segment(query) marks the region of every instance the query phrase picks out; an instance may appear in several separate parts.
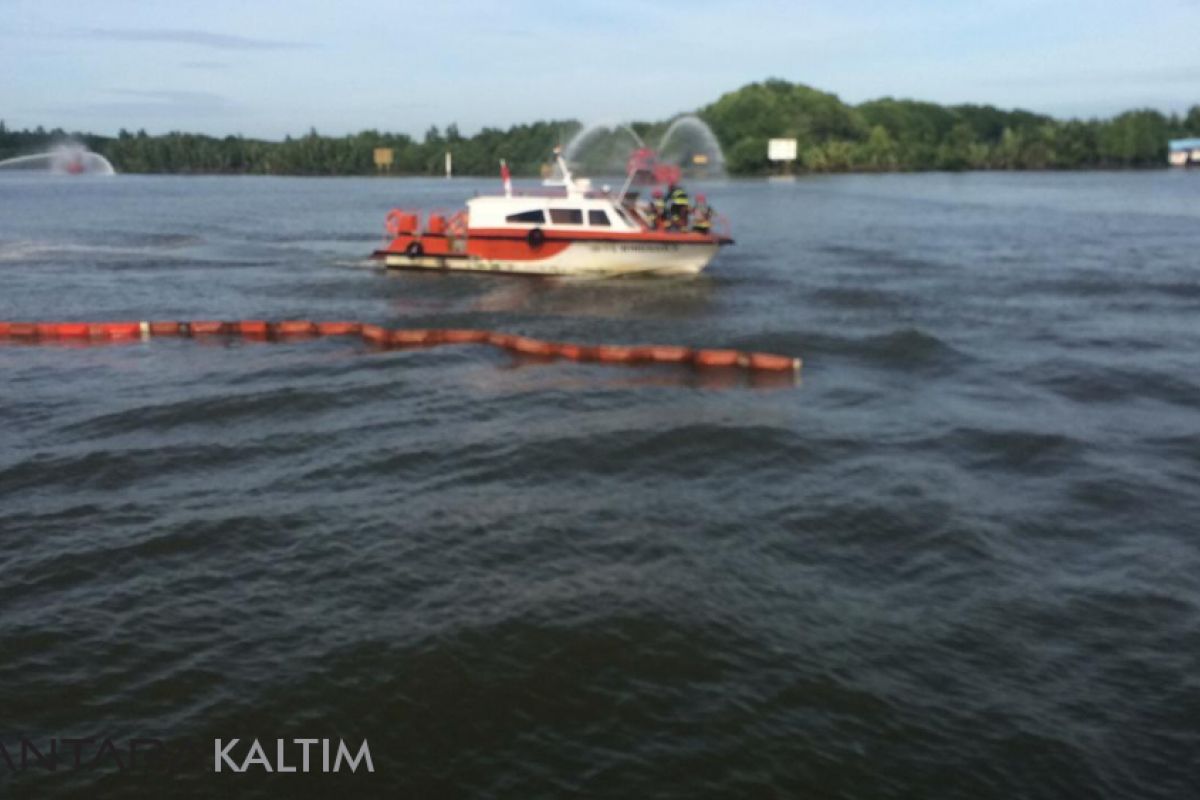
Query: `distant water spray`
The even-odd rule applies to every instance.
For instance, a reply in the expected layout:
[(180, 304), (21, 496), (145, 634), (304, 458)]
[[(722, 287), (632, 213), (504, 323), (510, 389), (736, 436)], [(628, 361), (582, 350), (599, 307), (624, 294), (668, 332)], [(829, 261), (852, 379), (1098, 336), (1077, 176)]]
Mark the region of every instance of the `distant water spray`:
[(717, 139), (707, 124), (694, 115), (685, 115), (674, 120), (665, 131), (656, 148), (660, 160), (679, 165), (686, 169), (698, 169), (708, 176), (722, 178), (725, 174), (725, 159)]
[(624, 174), (628, 157), (635, 150), (645, 146), (641, 137), (625, 124), (595, 123), (584, 127), (565, 145), (563, 156), (572, 169), (582, 174), (595, 176)]
[(606, 175), (624, 175), (631, 155), (637, 150), (650, 146), (657, 154), (659, 161), (681, 167), (685, 174), (692, 176), (725, 177), (725, 158), (716, 137), (706, 123), (694, 115), (684, 115), (673, 120), (656, 143), (647, 143), (626, 124), (598, 123), (585, 126), (570, 140), (564, 149), (564, 157), (576, 173), (593, 176)]
[(92, 152), (82, 145), (74, 143), (63, 143), (44, 153), (16, 157), (0, 161), (0, 170), (18, 170), (39, 171), (65, 175), (83, 174), (96, 175), (112, 175), (117, 174), (112, 164), (102, 155)]

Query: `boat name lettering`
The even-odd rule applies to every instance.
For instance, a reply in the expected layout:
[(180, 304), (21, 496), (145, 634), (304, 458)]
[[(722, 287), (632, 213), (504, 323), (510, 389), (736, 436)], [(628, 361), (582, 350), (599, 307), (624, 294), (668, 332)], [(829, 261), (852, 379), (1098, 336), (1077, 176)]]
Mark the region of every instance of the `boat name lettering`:
[(593, 245), (591, 249), (595, 252), (672, 252), (679, 250), (679, 245), (674, 243), (646, 243), (626, 244), (622, 243), (620, 244), (607, 244)]

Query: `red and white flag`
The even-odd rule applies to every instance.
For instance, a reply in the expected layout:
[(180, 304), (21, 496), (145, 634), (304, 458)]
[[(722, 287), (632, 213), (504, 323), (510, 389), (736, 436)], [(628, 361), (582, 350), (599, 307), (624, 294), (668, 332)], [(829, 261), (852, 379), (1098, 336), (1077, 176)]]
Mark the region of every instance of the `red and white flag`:
[(505, 159), (500, 159), (500, 165), (501, 175), (504, 188), (505, 196), (511, 196), (512, 192), (512, 188), (510, 172)]

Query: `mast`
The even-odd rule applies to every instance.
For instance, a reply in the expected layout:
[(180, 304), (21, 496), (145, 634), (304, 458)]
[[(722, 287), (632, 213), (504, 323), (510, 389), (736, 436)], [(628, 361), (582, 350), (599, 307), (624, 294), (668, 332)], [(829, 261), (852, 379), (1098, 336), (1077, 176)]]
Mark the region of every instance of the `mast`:
[(583, 193), (576, 184), (563, 155), (563, 148), (557, 145), (554, 150), (557, 164), (562, 175), (568, 198), (582, 197)]
[(620, 191), (615, 200), (619, 204), (623, 204), (626, 195), (631, 185), (633, 179), (636, 173), (636, 169), (630, 169), (627, 174), (626, 179), (622, 186)]

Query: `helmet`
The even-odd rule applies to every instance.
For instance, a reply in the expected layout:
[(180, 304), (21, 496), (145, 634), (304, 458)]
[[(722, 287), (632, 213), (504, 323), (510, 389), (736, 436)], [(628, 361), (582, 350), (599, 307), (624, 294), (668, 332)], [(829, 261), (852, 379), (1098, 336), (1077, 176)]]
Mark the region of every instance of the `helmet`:
[(652, 192), (652, 196), (656, 198), (660, 198), (663, 197), (663, 192), (657, 189)]
[(698, 194), (697, 197), (698, 202), (702, 203), (706, 202), (706, 198), (704, 194)]

